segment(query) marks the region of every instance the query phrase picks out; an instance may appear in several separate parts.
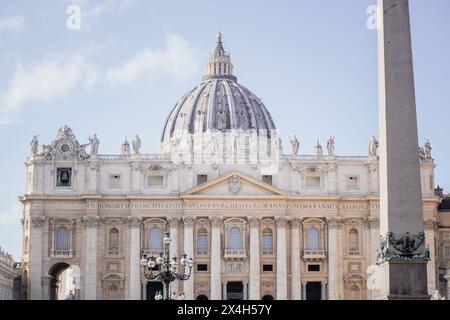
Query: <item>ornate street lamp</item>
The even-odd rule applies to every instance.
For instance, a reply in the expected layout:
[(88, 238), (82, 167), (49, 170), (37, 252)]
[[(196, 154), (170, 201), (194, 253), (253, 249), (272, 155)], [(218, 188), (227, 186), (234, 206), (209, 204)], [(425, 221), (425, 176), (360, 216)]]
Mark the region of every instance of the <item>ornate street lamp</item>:
[[(157, 258), (143, 253), (140, 264), (144, 269), (144, 274), (147, 279), (152, 280), (160, 280), (163, 284), (163, 293), (157, 292), (155, 296), (155, 300), (184, 300), (184, 294), (182, 294), (177, 298), (176, 293), (170, 294), (170, 283), (176, 280), (184, 281), (189, 279), (191, 275), (193, 264), (193, 259), (191, 258), (187, 259), (187, 255), (183, 254), (179, 260), (176, 256), (170, 257), (169, 249), (171, 241), (170, 234), (166, 232), (163, 240), (164, 244), (164, 252), (161, 252)], [(188, 268), (188, 273), (186, 272), (186, 268)]]

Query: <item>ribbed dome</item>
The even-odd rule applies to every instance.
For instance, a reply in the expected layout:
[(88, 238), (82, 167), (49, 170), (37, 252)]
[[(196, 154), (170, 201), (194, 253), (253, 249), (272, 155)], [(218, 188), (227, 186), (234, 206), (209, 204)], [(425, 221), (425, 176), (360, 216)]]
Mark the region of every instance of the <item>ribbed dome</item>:
[(232, 74), (233, 66), (230, 60), (230, 55), (225, 52), (222, 45), (222, 37), (219, 32), (216, 49), (210, 56), (206, 74), (201, 83), (186, 94), (178, 101), (170, 113), (165, 124), (161, 141), (169, 141), (172, 137), (209, 131), (220, 131), (237, 130), (246, 132), (255, 131), (260, 135), (262, 131), (266, 137), (270, 138), (276, 128), (272, 118), (261, 100), (248, 89), (237, 83), (237, 78)]

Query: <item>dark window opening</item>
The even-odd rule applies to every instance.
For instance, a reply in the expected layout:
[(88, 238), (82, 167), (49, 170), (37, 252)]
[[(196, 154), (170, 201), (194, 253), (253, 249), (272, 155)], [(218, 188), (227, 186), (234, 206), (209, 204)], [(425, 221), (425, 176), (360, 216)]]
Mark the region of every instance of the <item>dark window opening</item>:
[(308, 265), (308, 271), (311, 272), (320, 272), (320, 265), (312, 264), (310, 265)]
[(263, 271), (266, 272), (272, 272), (273, 270), (273, 265), (271, 264), (263, 264)]
[(272, 175), (263, 175), (262, 177), (262, 181), (268, 184), (272, 185)]
[(206, 264), (197, 264), (197, 271), (202, 272), (207, 272), (208, 270), (208, 265)]
[(205, 174), (198, 174), (197, 177), (197, 185), (200, 185), (207, 182), (207, 175)]

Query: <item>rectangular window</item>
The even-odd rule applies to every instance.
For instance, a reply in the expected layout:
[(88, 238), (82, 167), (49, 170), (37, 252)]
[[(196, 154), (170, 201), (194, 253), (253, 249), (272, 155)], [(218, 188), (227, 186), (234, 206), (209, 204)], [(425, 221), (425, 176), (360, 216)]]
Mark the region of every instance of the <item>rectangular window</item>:
[(310, 177), (305, 177), (305, 188), (320, 188), (321, 186), (321, 177), (313, 176), (308, 176)]
[(444, 258), (450, 258), (450, 244), (446, 244), (445, 246), (444, 244), (444, 250), (443, 254)]
[(272, 272), (273, 270), (273, 265), (271, 264), (263, 264), (263, 272)]
[(320, 272), (320, 265), (316, 264), (309, 264), (308, 267), (308, 272)]
[(147, 183), (149, 187), (163, 187), (164, 183), (164, 176), (162, 175), (149, 175), (147, 179)]
[(262, 181), (268, 184), (272, 185), (272, 175), (262, 175)]
[(207, 272), (208, 270), (208, 265), (206, 264), (197, 264), (197, 271), (200, 272)]
[(197, 237), (197, 254), (207, 254), (208, 250), (208, 235), (205, 233), (199, 233)]
[(120, 188), (121, 186), (121, 176), (119, 175), (110, 175), (109, 184), (110, 188)]
[(450, 233), (443, 233), (443, 239), (446, 240), (450, 240)]
[(357, 176), (347, 176), (346, 179), (346, 189), (349, 190), (358, 190), (359, 188), (359, 177)]
[(72, 185), (72, 168), (57, 168), (56, 187), (71, 187)]
[(200, 185), (207, 182), (207, 175), (205, 174), (198, 174), (197, 177), (197, 185)]

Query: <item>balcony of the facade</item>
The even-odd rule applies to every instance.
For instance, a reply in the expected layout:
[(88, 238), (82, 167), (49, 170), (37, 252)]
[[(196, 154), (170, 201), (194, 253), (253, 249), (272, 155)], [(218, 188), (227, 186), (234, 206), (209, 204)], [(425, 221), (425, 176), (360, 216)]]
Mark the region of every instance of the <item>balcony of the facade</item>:
[(247, 250), (238, 249), (240, 250), (232, 249), (225, 249), (224, 252), (224, 259), (230, 259), (234, 260), (239, 259), (246, 259), (247, 257)]

